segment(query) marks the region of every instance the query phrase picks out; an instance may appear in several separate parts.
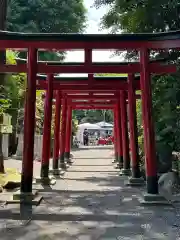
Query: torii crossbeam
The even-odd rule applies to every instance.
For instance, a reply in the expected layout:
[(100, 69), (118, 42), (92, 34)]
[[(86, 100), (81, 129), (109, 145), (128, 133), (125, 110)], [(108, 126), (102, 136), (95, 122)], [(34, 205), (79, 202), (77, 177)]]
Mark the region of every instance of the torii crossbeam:
[[(43, 181), (49, 179), (49, 167), (51, 122), (53, 95), (53, 90), (60, 91), (56, 96), (56, 109), (62, 108), (62, 116), (60, 140), (60, 159), (61, 167), (65, 166), (64, 155), (66, 146), (65, 142), (66, 136), (64, 129), (70, 132), (70, 124), (66, 120), (71, 118), (71, 110), (67, 111), (68, 106), (66, 98), (59, 95), (72, 91), (77, 92), (79, 91), (92, 93), (96, 91), (116, 91), (120, 94), (117, 100), (114, 112), (115, 136), (115, 151), (117, 151), (119, 160), (119, 166), (123, 164), (124, 173), (130, 173), (130, 183), (136, 183), (140, 181), (139, 168), (139, 158), (137, 150), (137, 136), (135, 106), (136, 103), (135, 90), (141, 90), (142, 113), (144, 134), (144, 147), (146, 162), (146, 172), (147, 194), (144, 198), (145, 202), (151, 203), (165, 201), (165, 198), (159, 196), (158, 188), (157, 165), (154, 127), (152, 113), (151, 74), (161, 74), (174, 73), (178, 70), (176, 64), (169, 64), (168, 59), (161, 61), (151, 61), (149, 51), (167, 51), (180, 48), (180, 31), (160, 33), (132, 34), (103, 34), (99, 35), (95, 34), (68, 34), (46, 33), (42, 34), (38, 33), (34, 34), (30, 33), (16, 33), (0, 31), (0, 50), (13, 49), (17, 49), (23, 51), (27, 51), (28, 59), (27, 63), (19, 61), (16, 65), (0, 64), (0, 72), (9, 73), (27, 73), (27, 85), (25, 111), (24, 145), (22, 171), (21, 188), (20, 198), (27, 199), (27, 195), (32, 195), (33, 162), (34, 148), (35, 113), (36, 93), (36, 89), (46, 90), (45, 109), (42, 164), (41, 175)], [(85, 59), (83, 63), (60, 63), (38, 62), (37, 52), (42, 49), (47, 50), (76, 50), (83, 49), (85, 54)], [(139, 58), (138, 62), (118, 63), (94, 63), (92, 60), (92, 50), (108, 50), (110, 49), (121, 51), (130, 51), (135, 50), (139, 52)], [(78, 74), (87, 73), (87, 79), (79, 80), (73, 78), (69, 82), (56, 79), (56, 74), (64, 74), (62, 73)], [(128, 73), (127, 79), (123, 80), (119, 78), (105, 80), (105, 78), (96, 80), (95, 75), (102, 73)], [(56, 145), (58, 145), (59, 134), (57, 124), (55, 128)], [(47, 74), (47, 80), (39, 79), (40, 74)], [(125, 92), (128, 92), (128, 119), (126, 113), (127, 109), (126, 96)], [(128, 143), (129, 139), (131, 147), (131, 165)], [(60, 122), (60, 112), (56, 111), (59, 115), (56, 119)], [(130, 139), (127, 124), (129, 118), (129, 125)], [(136, 82), (136, 74), (140, 76)], [(55, 157), (59, 156), (59, 152)]]

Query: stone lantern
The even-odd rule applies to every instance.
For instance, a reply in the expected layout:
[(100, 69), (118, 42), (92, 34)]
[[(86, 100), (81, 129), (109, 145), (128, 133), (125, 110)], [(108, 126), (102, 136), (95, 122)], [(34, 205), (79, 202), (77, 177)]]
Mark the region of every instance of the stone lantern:
[(9, 134), (13, 133), (12, 132), (11, 118), (13, 118), (8, 114), (5, 113), (0, 116), (0, 132), (2, 135), (2, 147), (3, 155), (5, 159), (8, 158), (9, 152)]

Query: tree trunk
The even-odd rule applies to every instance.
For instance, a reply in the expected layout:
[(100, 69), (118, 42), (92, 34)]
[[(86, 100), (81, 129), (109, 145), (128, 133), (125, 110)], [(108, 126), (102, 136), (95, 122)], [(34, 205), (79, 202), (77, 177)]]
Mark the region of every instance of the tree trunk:
[(7, 0), (0, 0), (0, 30), (5, 30), (6, 28), (6, 24), (7, 10)]
[[(0, 30), (5, 30), (6, 28), (6, 24), (7, 8), (7, 0), (0, 0)], [(2, 150), (2, 133), (0, 133), (0, 172), (3, 173), (4, 173), (4, 162)], [(5, 73), (1, 73), (0, 76), (0, 83), (1, 81), (0, 91), (4, 92), (4, 86), (3, 88), (5, 81)], [(4, 64), (6, 61), (6, 51), (0, 51), (0, 64)], [(1, 96), (1, 92), (0, 94)]]

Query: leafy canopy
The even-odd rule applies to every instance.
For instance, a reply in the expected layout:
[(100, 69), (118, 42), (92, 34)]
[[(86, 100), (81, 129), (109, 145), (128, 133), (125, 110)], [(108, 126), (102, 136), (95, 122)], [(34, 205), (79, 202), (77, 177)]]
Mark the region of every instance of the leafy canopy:
[(7, 29), (10, 31), (24, 32), (28, 32), (39, 33), (37, 32), (50, 33), (54, 32), (61, 33), (71, 33), (82, 32), (85, 26), (86, 20), (86, 10), (82, 0), (38, 0), (34, 1), (30, 0), (25, 1), (23, 0), (11, 0), (8, 5), (7, 24)]
[[(8, 5), (7, 18), (7, 30), (10, 31), (19, 32), (42, 33), (77, 33), (82, 32), (86, 26), (86, 10), (83, 3), (83, 0), (26, 0), (28, 1), (20, 0), (10, 0)], [(63, 59), (65, 53), (58, 54), (54, 52), (40, 52), (40, 60), (54, 61), (58, 61)], [(21, 54), (20, 57), (26, 57), (25, 54)]]
[[(121, 32), (126, 33), (138, 33), (157, 32), (161, 32), (180, 29), (179, 13), (180, 7), (180, 0), (158, 0), (160, 1), (150, 0), (94, 0), (94, 5), (98, 8), (102, 6), (107, 6), (108, 10), (101, 20), (101, 26), (113, 33)], [(176, 74), (152, 76), (153, 115), (155, 127), (157, 150), (160, 169), (164, 168), (164, 162), (167, 167), (171, 160), (172, 151), (180, 151), (180, 138), (179, 125), (180, 119), (179, 115), (180, 107), (180, 83), (179, 79), (180, 75), (178, 70)], [(169, 61), (173, 61), (179, 64), (179, 51), (168, 51), (159, 53), (154, 57), (164, 56), (169, 57)], [(138, 100), (137, 106), (137, 110), (139, 134), (140, 143), (143, 143), (142, 121), (141, 114), (141, 104)], [(130, 55), (129, 52), (126, 57), (133, 59), (138, 56), (133, 51)]]
[(95, 0), (94, 5), (98, 8), (105, 5), (109, 7), (109, 9), (102, 19), (102, 27), (109, 29), (114, 32), (116, 32), (120, 30), (124, 32), (132, 33), (141, 32), (161, 32), (169, 30), (176, 30), (180, 28), (179, 16), (180, 4), (180, 0), (132, 0), (130, 1), (126, 0)]

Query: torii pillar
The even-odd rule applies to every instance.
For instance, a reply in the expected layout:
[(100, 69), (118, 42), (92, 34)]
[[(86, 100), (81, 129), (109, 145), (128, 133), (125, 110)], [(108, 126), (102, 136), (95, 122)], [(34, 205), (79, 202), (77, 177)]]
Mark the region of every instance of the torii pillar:
[(139, 161), (140, 161), (139, 151), (138, 142), (137, 121), (136, 104), (136, 98), (134, 84), (134, 76), (133, 74), (129, 74), (128, 77), (128, 111), (129, 121), (130, 141), (131, 159), (132, 175), (129, 179), (129, 185), (134, 186), (138, 186), (144, 184), (144, 180), (141, 176)]
[(121, 121), (121, 114), (120, 110), (121, 112), (120, 105), (120, 101), (118, 98), (118, 100), (115, 112), (116, 114), (115, 113), (116, 121), (115, 119), (116, 125), (117, 134), (116, 132), (117, 140), (117, 151), (118, 155), (117, 162), (117, 166), (114, 168), (119, 169), (117, 168), (122, 169), (123, 165), (123, 153), (122, 142), (122, 138)]
[[(27, 62), (28, 68), (27, 81), (26, 98), (25, 109), (24, 130), (24, 141), (23, 158), (22, 165), (21, 180), (21, 184), (20, 193), (17, 195), (12, 197), (14, 198), (15, 197), (19, 197), (20, 200), (24, 202), (29, 201), (29, 197), (30, 197), (32, 201), (33, 195), (32, 191), (33, 171), (34, 149), (34, 140), (35, 124), (35, 120), (36, 98), (36, 86), (37, 64), (37, 49), (32, 48), (28, 49), (28, 64)], [(31, 197), (32, 194), (32, 199)]]
[(48, 74), (47, 79), (48, 85), (47, 83), (47, 88), (45, 100), (44, 117), (43, 136), (42, 156), (41, 167), (40, 181), (44, 184), (50, 184), (49, 171), (49, 167), (51, 148), (51, 127), (52, 111), (53, 93), (53, 74)]
[(157, 164), (156, 154), (155, 141), (155, 134), (152, 113), (152, 101), (151, 80), (149, 68), (149, 50), (145, 48), (141, 48), (140, 51), (141, 74), (140, 79), (141, 90), (142, 100), (142, 115), (143, 119), (144, 137), (144, 145), (146, 165), (146, 174), (147, 190), (147, 194), (144, 195), (144, 202), (142, 203), (149, 204), (160, 204), (160, 203), (164, 204), (168, 204), (164, 197), (159, 195), (158, 188)]
[(59, 167), (59, 162), (60, 144), (60, 129), (61, 111), (61, 92), (60, 90), (56, 90), (55, 93), (56, 97), (55, 108), (55, 116), (54, 133), (53, 156), (53, 166), (52, 173), (55, 175), (60, 175), (62, 173), (60, 168)]
[(72, 127), (72, 107), (69, 106), (67, 109), (67, 117), (66, 132), (66, 138), (65, 153), (65, 158), (67, 162), (67, 164), (72, 164), (72, 160), (70, 159), (71, 143)]
[(117, 117), (117, 111), (115, 107), (113, 114), (114, 112), (114, 126), (113, 130), (114, 140), (114, 161), (113, 159), (112, 163), (117, 163), (118, 161), (118, 148), (117, 143), (118, 145), (117, 136), (118, 136), (117, 133), (117, 119), (116, 121)]
[(61, 123), (60, 140), (60, 168), (64, 170), (68, 169), (67, 168), (65, 161), (65, 150), (66, 134), (66, 129), (67, 113), (67, 101), (66, 97), (63, 97), (62, 100), (62, 118)]
[(128, 125), (127, 111), (126, 96), (126, 92), (123, 90), (121, 90), (120, 93), (120, 103), (121, 117), (121, 121), (122, 139), (123, 157), (123, 169), (121, 169), (120, 175), (125, 175), (129, 176), (131, 174), (130, 165), (130, 159), (129, 146), (129, 142)]

